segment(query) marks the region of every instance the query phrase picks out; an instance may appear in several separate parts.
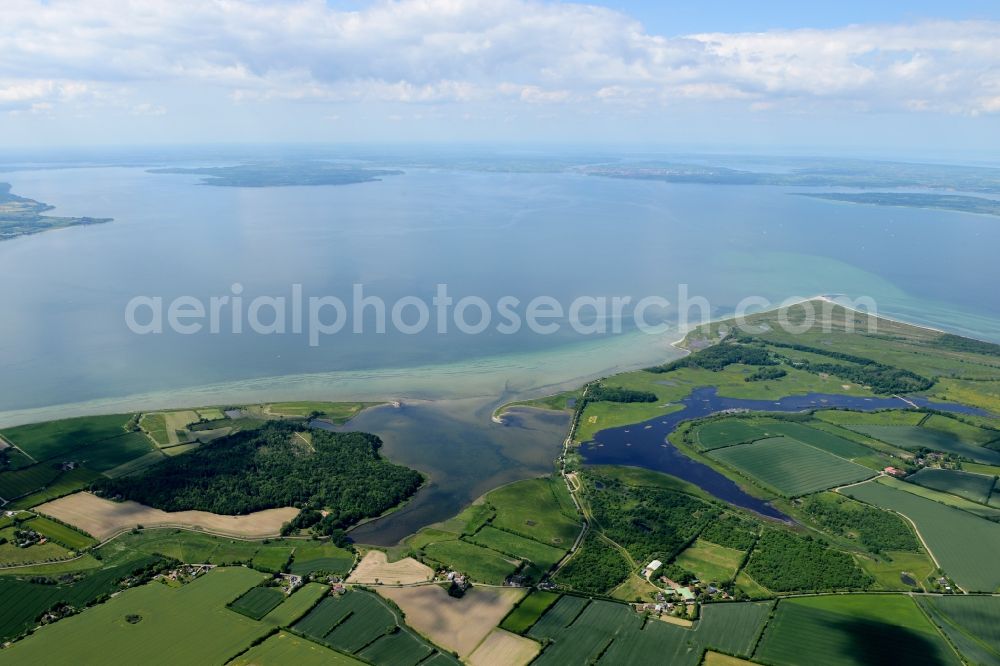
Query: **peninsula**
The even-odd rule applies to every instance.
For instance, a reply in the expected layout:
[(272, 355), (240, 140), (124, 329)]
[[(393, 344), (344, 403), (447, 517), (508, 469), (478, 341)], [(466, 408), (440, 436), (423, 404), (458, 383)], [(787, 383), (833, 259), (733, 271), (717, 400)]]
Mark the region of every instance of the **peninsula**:
[(11, 185), (7, 183), (0, 183), (0, 241), (50, 230), (80, 225), (88, 225), (110, 222), (113, 218), (77, 217), (61, 217), (42, 215), (46, 212), (52, 210), (54, 206), (10, 193)]

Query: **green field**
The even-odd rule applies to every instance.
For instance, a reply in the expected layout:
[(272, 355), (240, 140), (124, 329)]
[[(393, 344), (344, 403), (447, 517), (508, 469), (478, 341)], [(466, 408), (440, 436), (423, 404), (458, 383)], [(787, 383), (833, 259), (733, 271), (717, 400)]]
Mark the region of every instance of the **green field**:
[(829, 432), (798, 423), (785, 421), (778, 421), (767, 425), (768, 432), (786, 436), (815, 447), (842, 458), (853, 459), (869, 455), (873, 453), (872, 449)]
[(102, 471), (111, 469), (154, 450), (152, 442), (141, 432), (126, 432), (124, 427), (132, 417), (131, 413), (118, 415), (85, 417), (20, 426), (0, 431), (2, 435), (40, 463), (70, 461), (81, 463), (91, 470)]
[(147, 528), (136, 534), (128, 533), (120, 536), (102, 547), (102, 551), (112, 551), (128, 550), (171, 558), (187, 563), (202, 563), (219, 564), (246, 563), (265, 571), (274, 572), (273, 563), (286, 560), (293, 547), (291, 541), (273, 540), (266, 543), (259, 541), (248, 541), (171, 528)]
[(564, 482), (560, 478), (546, 477), (523, 481), (501, 487), (487, 494), (486, 502), (495, 508), (496, 514), (492, 522), (495, 527), (527, 537), (548, 545), (567, 548), (573, 543), (580, 531), (580, 526), (574, 512), (573, 517), (566, 515), (563, 503), (559, 501), (558, 493), (567, 493)]
[(289, 561), (294, 550), (292, 546), (283, 547), (273, 546), (269, 543), (267, 547), (263, 547), (254, 554), (251, 564), (256, 569), (272, 572), (282, 572)]
[(1000, 439), (1000, 431), (995, 429), (996, 421), (990, 421), (990, 428), (984, 428), (953, 418), (939, 414), (932, 414), (921, 424), (924, 428), (952, 434), (960, 440), (973, 444), (982, 445)]
[(293, 664), (297, 666), (348, 666), (359, 665), (365, 663), (354, 658), (332, 650), (312, 641), (304, 639), (286, 632), (279, 632), (231, 661), (228, 666), (287, 666)]
[(865, 502), (903, 514), (915, 524), (919, 533), (943, 569), (959, 586), (968, 591), (995, 592), (1000, 585), (1000, 567), (996, 567), (996, 555), (1000, 550), (1000, 525), (975, 516), (967, 512), (876, 482), (870, 482), (845, 489), (845, 494)]
[(871, 470), (795, 440), (785, 437), (777, 437), (752, 443), (729, 447), (711, 452), (710, 456), (740, 471), (761, 484), (787, 497), (795, 497), (842, 485), (860, 481), (873, 475)]
[(72, 553), (66, 548), (59, 544), (52, 541), (44, 543), (38, 543), (25, 548), (17, 547), (14, 542), (15, 534), (15, 527), (0, 528), (0, 538), (6, 541), (0, 545), (0, 561), (5, 566), (28, 564), (72, 558)]
[(94, 443), (119, 437), (125, 434), (124, 426), (132, 418), (132, 414), (81, 417), (20, 426), (0, 431), (3, 436), (37, 461), (41, 461), (59, 458), (75, 459), (80, 450)]
[(518, 407), (525, 407), (558, 411), (571, 410), (575, 407), (575, 402), (582, 397), (583, 388), (574, 390), (562, 392), (555, 394), (532, 399), (517, 401), (505, 404), (495, 410), (494, 415), (501, 416), (510, 409)]
[(703, 540), (698, 539), (675, 558), (676, 564), (693, 573), (702, 581), (717, 583), (722, 583), (734, 579), (745, 552), (717, 545)]
[(434, 652), (434, 648), (409, 632), (399, 631), (383, 637), (358, 652), (358, 656), (374, 664), (390, 666), (415, 666)]
[(306, 542), (301, 545), (296, 545), (292, 556), (293, 560), (289, 567), (290, 572), (299, 575), (305, 575), (319, 571), (327, 572), (340, 575), (346, 574), (354, 564), (354, 554), (346, 549), (340, 548), (328, 542)]
[(994, 488), (996, 477), (954, 470), (923, 468), (915, 474), (907, 477), (907, 481), (929, 488), (959, 496), (974, 502), (986, 504)]
[(30, 458), (19, 450), (10, 446), (0, 438), (0, 466), (5, 470), (14, 470), (29, 466), (35, 462)]
[(961, 664), (958, 658), (909, 597), (901, 595), (839, 595), (797, 598), (779, 601), (774, 617), (768, 625), (753, 656), (754, 661), (777, 666), (797, 666), (805, 662), (819, 666), (852, 666), (859, 663), (872, 664)]
[(110, 469), (104, 471), (104, 475), (110, 478), (116, 478), (133, 474), (146, 469), (165, 460), (167, 455), (163, 450), (155, 450), (125, 462)]
[(852, 425), (847, 428), (904, 449), (913, 450), (923, 448), (955, 454), (986, 464), (1000, 464), (1000, 452), (989, 449), (961, 439), (953, 433), (921, 426)]
[(694, 440), (697, 446), (703, 450), (709, 450), (769, 437), (768, 433), (752, 424), (749, 419), (737, 418), (727, 418), (710, 421), (698, 427), (694, 433)]
[(395, 610), (375, 594), (361, 591), (353, 591), (338, 597), (326, 597), (292, 627), (296, 632), (341, 651), (352, 654), (377, 664), (409, 666), (418, 662), (429, 656), (436, 649), (405, 626)]
[(540, 571), (546, 571), (561, 559), (565, 553), (564, 549), (551, 546), (508, 532), (503, 531), (487, 525), (471, 536), (464, 539), (476, 544), (484, 546), (504, 555), (517, 559), (531, 561)]
[[(227, 609), (226, 604), (263, 579), (264, 575), (245, 568), (215, 569), (179, 589), (153, 582), (127, 591), (82, 613), (41, 628), (31, 636), (0, 652), (0, 664), (61, 664), (106, 663), (111, 655), (120, 663), (166, 664), (191, 663), (224, 663), (269, 631), (270, 627)], [(133, 623), (126, 620), (127, 616), (139, 616), (139, 620)]]
[(589, 664), (599, 656), (602, 664), (678, 664), (694, 666), (699, 663), (703, 651), (709, 648), (745, 655), (751, 649), (768, 616), (771, 603), (712, 604), (704, 607), (704, 619), (695, 624), (694, 630), (653, 619), (646, 620), (627, 605), (604, 601), (591, 601), (565, 595), (529, 630), (528, 635), (538, 640), (551, 640), (534, 664)]
[[(336, 619), (322, 639), (336, 648), (346, 652), (353, 653), (362, 650), (380, 637), (392, 633), (397, 625), (397, 621), (393, 612), (373, 595), (355, 592), (340, 598), (330, 598), (321, 602), (316, 611), (321, 611), (326, 603), (337, 611)], [(296, 625), (296, 628), (311, 626), (307, 624), (313, 614), (310, 614)]]
[(515, 570), (517, 561), (529, 561), (533, 564), (523, 571), (528, 578), (536, 580), (561, 559), (580, 530), (575, 507), (563, 480), (558, 477), (545, 477), (514, 482), (492, 491), (454, 517), (424, 528), (404, 540), (407, 548), (420, 551), (427, 558), (466, 573), (479, 582), (500, 583)]
[(968, 662), (976, 664), (991, 664), (1000, 663), (1000, 598), (981, 596), (943, 596), (941, 597), (921, 597), (919, 602), (938, 626), (956, 646)]
[(314, 582), (310, 582), (300, 588), (287, 597), (275, 608), (271, 612), (264, 616), (263, 621), (278, 626), (289, 626), (298, 620), (315, 606), (328, 590), (328, 586)]
[(911, 409), (891, 410), (872, 412), (862, 412), (834, 409), (815, 412), (814, 416), (819, 419), (833, 424), (846, 427), (871, 425), (884, 426), (916, 426), (925, 418), (926, 414)]
[[(134, 570), (157, 560), (157, 558), (127, 552), (122, 557), (106, 562), (102, 568), (94, 568), (92, 559), (72, 563), (72, 570), (89, 569), (81, 579), (66, 583), (54, 585), (19, 579), (13, 575), (0, 577), (0, 599), (5, 600), (0, 606), (0, 639), (11, 639), (34, 625), (39, 615), (59, 602), (66, 603), (80, 609), (100, 596), (117, 590), (116, 581), (128, 575)], [(54, 575), (66, 571), (65, 565), (48, 565), (35, 572), (20, 570), (26, 577), (30, 575)]]
[(0, 497), (10, 500), (38, 491), (57, 479), (62, 473), (58, 465), (53, 463), (40, 463), (14, 471), (7, 471), (0, 473)]
[(506, 578), (515, 571), (516, 565), (500, 554), (490, 549), (460, 540), (433, 543), (425, 547), (424, 551), (427, 557), (435, 561), (471, 576), (473, 580), (491, 584), (502, 584)]
[(228, 606), (234, 610), (255, 620), (259, 620), (283, 602), (286, 597), (280, 588), (276, 587), (259, 586), (251, 589)]
[(81, 550), (97, 543), (95, 539), (75, 529), (43, 516), (38, 516), (26, 522), (25, 526), (34, 530), (65, 547), (72, 550)]
[(271, 403), (264, 406), (267, 414), (272, 415), (299, 418), (303, 418), (317, 412), (322, 419), (338, 424), (344, 424), (351, 418), (364, 409), (382, 403), (362, 402), (287, 402), (283, 403)]
[(505, 617), (499, 626), (503, 629), (515, 633), (522, 634), (529, 630), (548, 609), (560, 598), (560, 594), (538, 590), (533, 590)]
[(964, 510), (975, 515), (989, 519), (997, 522), (1000, 518), (1000, 508), (992, 506), (987, 506), (968, 500), (964, 498), (891, 477), (881, 477), (878, 482), (895, 489), (929, 499), (933, 501)]
[(154, 442), (158, 447), (166, 447), (171, 443), (167, 431), (166, 416), (162, 413), (149, 413), (142, 416), (140, 420), (140, 426)]
[[(644, 631), (642, 618), (626, 605), (601, 601), (590, 602), (578, 615), (579, 602), (564, 596), (529, 632), (530, 637), (551, 642), (533, 663), (539, 666), (551, 664), (585, 664), (601, 655), (611, 664), (646, 663), (697, 664), (701, 655), (687, 653), (684, 639), (689, 634), (687, 630), (660, 622), (650, 622)], [(556, 621), (546, 621), (554, 614)]]
[(740, 656), (749, 657), (770, 615), (774, 601), (743, 603), (723, 603), (705, 604), (701, 610), (701, 619), (696, 625), (694, 634), (697, 641), (716, 650)]
[[(889, 551), (881, 554), (878, 558), (871, 556), (858, 556), (857, 560), (864, 570), (875, 577), (876, 583), (874, 589), (890, 591), (910, 591), (915, 587), (928, 588), (928, 579), (936, 570), (934, 563), (925, 552)], [(915, 586), (904, 582), (902, 578), (904, 572), (918, 584)]]

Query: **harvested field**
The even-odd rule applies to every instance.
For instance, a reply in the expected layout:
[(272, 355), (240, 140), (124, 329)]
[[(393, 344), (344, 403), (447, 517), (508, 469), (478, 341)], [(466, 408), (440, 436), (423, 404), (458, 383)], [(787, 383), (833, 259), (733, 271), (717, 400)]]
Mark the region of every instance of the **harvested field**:
[(100, 498), (88, 492), (79, 492), (38, 506), (36, 510), (73, 526), (103, 541), (117, 533), (140, 524), (147, 527), (164, 525), (186, 527), (234, 536), (249, 537), (265, 537), (277, 535), (283, 523), (292, 519), (298, 513), (298, 509), (292, 508), (271, 509), (242, 516), (227, 516), (198, 511), (167, 512), (130, 501), (119, 503)]
[(349, 583), (372, 584), (409, 584), (427, 581), (433, 579), (433, 570), (429, 567), (412, 558), (404, 558), (398, 561), (389, 563), (386, 555), (383, 551), (373, 550), (367, 553), (347, 579)]
[(512, 588), (485, 588), (473, 587), (460, 599), (449, 596), (443, 587), (435, 585), (404, 588), (378, 588), (378, 593), (396, 603), (404, 612), (409, 625), (443, 648), (457, 652), (463, 658), (469, 656), (526, 592), (522, 589)]
[(489, 635), (471, 655), (467, 662), (473, 666), (492, 666), (496, 664), (503, 664), (513, 666), (523, 666), (531, 662), (540, 650), (540, 644), (534, 641), (500, 629), (495, 629)]

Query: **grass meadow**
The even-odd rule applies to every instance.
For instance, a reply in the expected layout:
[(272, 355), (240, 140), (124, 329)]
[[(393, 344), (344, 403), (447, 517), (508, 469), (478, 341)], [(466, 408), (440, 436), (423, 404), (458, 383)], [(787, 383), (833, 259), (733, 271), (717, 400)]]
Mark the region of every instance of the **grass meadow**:
[(870, 482), (843, 490), (847, 495), (876, 506), (898, 512), (910, 519), (934, 556), (944, 570), (959, 586), (968, 591), (993, 592), (1000, 588), (1000, 569), (996, 565), (996, 553), (1000, 552), (1000, 525), (969, 513), (877, 482)]

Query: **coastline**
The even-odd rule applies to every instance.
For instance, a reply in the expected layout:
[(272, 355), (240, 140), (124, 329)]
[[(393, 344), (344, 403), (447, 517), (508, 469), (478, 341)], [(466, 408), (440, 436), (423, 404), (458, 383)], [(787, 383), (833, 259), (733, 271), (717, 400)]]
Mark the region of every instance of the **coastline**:
[(644, 367), (675, 351), (661, 335), (649, 335), (635, 331), (624, 334), (572, 343), (552, 350), (521, 352), (435, 365), (350, 371), (337, 371), (264, 377), (44, 406), (0, 411), (0, 428), (63, 418), (126, 412), (177, 409), (177, 405), (232, 405), (298, 401), (389, 402), (396, 400), (453, 400), (473, 397), (505, 403), (574, 388), (594, 378)]
[[(734, 320), (736, 315), (730, 314), (685, 327), (675, 340), (663, 340), (666, 334), (649, 335), (636, 331), (595, 340), (586, 340), (557, 349), (485, 357), (444, 364), (351, 371), (335, 371), (262, 377), (75, 402), (0, 411), (0, 428), (58, 419), (132, 411), (152, 411), (180, 409), (179, 405), (198, 406), (317, 400), (342, 401), (447, 400), (473, 397), (498, 401), (490, 420), (502, 424), (502, 410), (512, 403), (536, 399), (579, 388), (589, 381), (636, 369), (693, 353), (682, 345), (691, 333), (701, 327)], [(748, 314), (770, 311), (812, 301), (823, 301), (863, 314), (867, 313), (839, 302), (826, 294), (783, 301), (773, 307)], [(877, 318), (939, 334), (949, 334), (946, 330), (875, 312)], [(965, 333), (953, 333), (971, 339), (986, 341)]]

